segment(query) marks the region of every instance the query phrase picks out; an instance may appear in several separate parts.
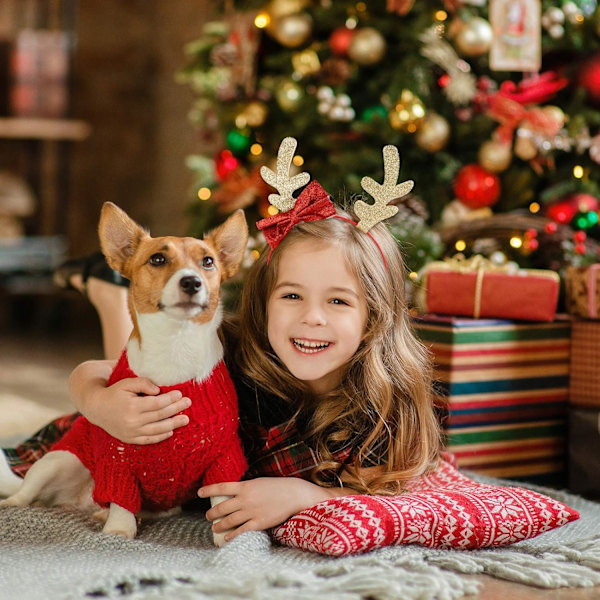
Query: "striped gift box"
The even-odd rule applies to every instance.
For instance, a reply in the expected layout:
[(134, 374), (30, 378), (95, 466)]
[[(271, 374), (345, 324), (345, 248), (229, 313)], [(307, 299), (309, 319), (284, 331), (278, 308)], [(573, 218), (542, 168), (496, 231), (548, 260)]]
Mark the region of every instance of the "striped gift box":
[(600, 321), (585, 320), (577, 320), (572, 322), (572, 332), (571, 373), (569, 395), (570, 404), (600, 408)]
[(491, 319), (472, 319), (427, 315), (414, 320), (416, 332), (433, 353), (435, 366), (435, 384), (436, 402), (445, 405), (446, 416), (444, 421), (449, 450), (455, 454), (460, 466), (488, 475), (548, 483), (563, 481), (565, 466), (566, 414), (568, 394), (570, 344), (570, 323), (566, 321), (547, 323), (528, 323)]

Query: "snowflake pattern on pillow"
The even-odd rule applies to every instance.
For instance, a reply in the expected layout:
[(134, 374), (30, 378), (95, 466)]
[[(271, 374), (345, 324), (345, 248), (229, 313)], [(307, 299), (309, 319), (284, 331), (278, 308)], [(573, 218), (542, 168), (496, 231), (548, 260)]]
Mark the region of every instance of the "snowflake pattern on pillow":
[(475, 482), (457, 470), (449, 455), (445, 455), (438, 469), (430, 475), (415, 479), (408, 484), (406, 493), (396, 496), (379, 496), (357, 495), (340, 497), (322, 502), (299, 513), (272, 531), (275, 540), (286, 545), (323, 554), (338, 556), (365, 552), (388, 545), (417, 544), (434, 548), (478, 548), (505, 545), (533, 537), (579, 518), (579, 513), (559, 501), (533, 491), (516, 487), (503, 487)]

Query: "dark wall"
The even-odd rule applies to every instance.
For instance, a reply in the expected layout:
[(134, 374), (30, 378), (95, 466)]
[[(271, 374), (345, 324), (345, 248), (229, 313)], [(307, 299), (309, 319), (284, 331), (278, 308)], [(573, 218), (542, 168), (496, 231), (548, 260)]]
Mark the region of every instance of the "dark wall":
[(101, 204), (108, 200), (116, 203), (155, 234), (183, 234), (186, 230), (185, 207), (190, 198), (191, 175), (184, 165), (185, 155), (199, 149), (196, 135), (187, 119), (193, 96), (189, 89), (173, 80), (175, 71), (185, 63), (184, 44), (198, 37), (212, 10), (210, 2), (187, 0), (84, 0), (79, 2), (78, 34), (73, 101), (74, 115), (90, 123), (92, 130), (90, 139), (71, 145), (70, 208), (68, 218), (72, 254), (77, 255), (97, 248), (96, 227)]

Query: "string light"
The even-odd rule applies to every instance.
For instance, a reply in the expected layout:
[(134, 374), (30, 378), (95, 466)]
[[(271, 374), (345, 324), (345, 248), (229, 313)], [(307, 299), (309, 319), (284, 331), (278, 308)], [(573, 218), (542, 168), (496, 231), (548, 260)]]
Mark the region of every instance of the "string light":
[(209, 188), (205, 187), (201, 187), (198, 191), (197, 195), (199, 199), (204, 201), (209, 199), (211, 196), (211, 191)]
[(350, 17), (346, 20), (345, 25), (347, 29), (355, 29), (357, 26), (358, 22), (356, 18), (354, 17)]
[(464, 251), (466, 248), (466, 242), (463, 240), (458, 240), (455, 244), (455, 249), (460, 252)]
[(582, 178), (584, 174), (584, 170), (582, 166), (580, 165), (576, 165), (573, 169), (573, 176), (578, 179)]
[(268, 13), (259, 13), (255, 18), (254, 23), (256, 27), (262, 29), (267, 27), (270, 23), (270, 17)]
[(409, 278), (412, 280), (417, 280), (419, 276), (418, 273), (413, 271), (409, 273)]
[(255, 156), (259, 156), (263, 151), (263, 148), (261, 144), (255, 143), (250, 147), (250, 153)]
[(510, 239), (510, 246), (516, 249), (517, 249), (521, 248), (523, 244), (523, 240), (520, 238), (515, 236)]
[(279, 210), (275, 207), (276, 206), (270, 205), (267, 210), (268, 214), (272, 216), (273, 215), (278, 214)]
[(539, 212), (541, 208), (540, 204), (537, 202), (533, 202), (529, 204), (529, 209), (531, 213), (535, 214)]
[(448, 15), (446, 11), (442, 10), (438, 10), (435, 14), (435, 19), (438, 21), (445, 21), (448, 17)]
[(293, 158), (293, 164), (297, 166), (302, 166), (304, 163), (304, 158), (300, 155), (295, 155)]

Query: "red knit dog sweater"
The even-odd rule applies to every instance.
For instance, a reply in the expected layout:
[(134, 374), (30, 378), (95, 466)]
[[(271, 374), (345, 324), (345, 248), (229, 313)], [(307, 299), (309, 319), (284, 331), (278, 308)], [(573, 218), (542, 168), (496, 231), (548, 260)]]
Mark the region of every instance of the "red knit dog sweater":
[[(224, 362), (220, 361), (206, 379), (201, 382), (192, 380), (180, 385), (160, 387), (161, 393), (177, 389), (192, 400), (191, 406), (182, 413), (189, 416), (188, 425), (175, 429), (171, 437), (159, 443), (148, 445), (125, 444), (91, 423), (84, 417), (77, 418), (70, 431), (50, 450), (65, 450), (74, 453), (90, 472), (94, 480), (93, 500), (103, 508), (114, 502), (136, 515), (142, 507), (151, 510), (167, 510), (195, 497), (198, 489), (203, 484), (240, 480), (247, 467), (238, 435), (238, 413), (236, 392)], [(124, 351), (110, 378), (109, 385), (125, 378), (136, 377), (129, 367), (127, 357)]]

